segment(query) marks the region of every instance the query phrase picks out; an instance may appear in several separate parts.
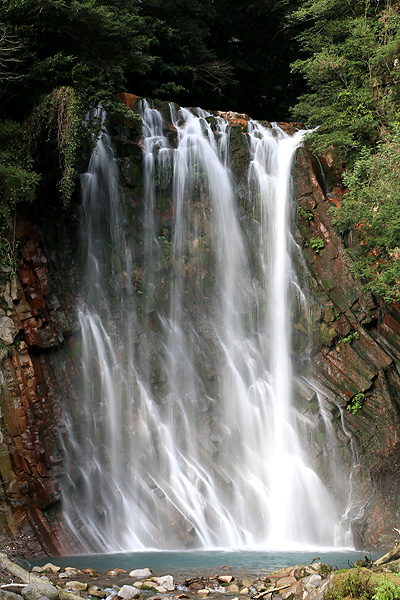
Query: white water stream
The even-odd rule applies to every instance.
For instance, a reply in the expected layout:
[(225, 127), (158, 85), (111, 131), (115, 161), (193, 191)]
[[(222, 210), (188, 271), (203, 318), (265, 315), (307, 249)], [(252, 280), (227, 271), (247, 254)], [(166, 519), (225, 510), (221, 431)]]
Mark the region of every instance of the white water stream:
[[(178, 137), (174, 147), (167, 136), (161, 113), (142, 104), (144, 171), (141, 243), (129, 227), (129, 207), (120, 190), (118, 169), (106, 132), (101, 136), (82, 182), (83, 209), (82, 230), (87, 291), (78, 312), (82, 329), (83, 406), (81, 413), (66, 415), (67, 435), (65, 441), (69, 482), (64, 513), (82, 549), (107, 551), (146, 548), (241, 548), (267, 547), (278, 549), (312, 546), (334, 546), (338, 517), (328, 493), (302, 452), (297, 425), (299, 415), (293, 405), (290, 320), (292, 290), (295, 286), (290, 244), (291, 167), (295, 150), (301, 143), (303, 132), (290, 136), (276, 126), (270, 129), (250, 121), (247, 134), (250, 156), (246, 193), (253, 206), (259, 271), (256, 279), (238, 211), (238, 200), (229, 166), (229, 124), (219, 117), (212, 128), (206, 113), (171, 109), (171, 119)], [(161, 226), (157, 202), (160, 194), (172, 217)]]

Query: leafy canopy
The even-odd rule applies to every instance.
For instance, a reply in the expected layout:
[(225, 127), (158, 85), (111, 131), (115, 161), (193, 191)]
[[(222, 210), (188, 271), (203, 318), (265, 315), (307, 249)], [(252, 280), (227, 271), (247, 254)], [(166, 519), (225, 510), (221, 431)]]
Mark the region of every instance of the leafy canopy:
[(295, 117), (305, 120), (308, 125), (319, 128), (313, 139), (313, 146), (316, 151), (325, 151), (334, 146), (337, 158), (347, 161), (355, 157), (364, 145), (372, 145), (385, 135), (392, 122), (399, 118), (400, 85), (400, 13), (397, 0), (303, 0), (291, 18), (302, 21), (306, 27), (298, 39), (305, 57), (297, 59), (292, 65), (292, 71), (301, 73), (307, 82), (309, 91), (301, 96), (293, 111)]

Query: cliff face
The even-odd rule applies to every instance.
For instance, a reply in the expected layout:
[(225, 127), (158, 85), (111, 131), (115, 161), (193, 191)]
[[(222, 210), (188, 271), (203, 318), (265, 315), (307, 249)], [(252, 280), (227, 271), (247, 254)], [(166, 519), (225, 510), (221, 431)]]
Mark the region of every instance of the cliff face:
[[(316, 431), (304, 441), (323, 477), (333, 456), (343, 473), (336, 480), (351, 482), (342, 487), (350, 496), (354, 540), (358, 547), (377, 547), (393, 540), (392, 527), (398, 525), (398, 499), (400, 491), (400, 379), (397, 367), (400, 361), (400, 306), (384, 305), (370, 294), (365, 294), (353, 277), (345, 244), (332, 225), (329, 209), (342, 198), (343, 190), (332, 185), (324, 193), (321, 166), (306, 149), (299, 149), (296, 160), (294, 195), (298, 204), (296, 240), (302, 251), (297, 257), (299, 276), (311, 307), (311, 316), (300, 309), (294, 312), (294, 361), (302, 375), (297, 384), (297, 404), (305, 415), (312, 415)], [(76, 254), (79, 206), (62, 214), (55, 209), (19, 215), (17, 234), (21, 247), (21, 259), (17, 275), (10, 280), (5, 272), (2, 276), (0, 326), (2, 365), (0, 470), (1, 529), (4, 536), (22, 537), (26, 553), (72, 553), (80, 550), (69, 534), (61, 509), (65, 470), (63, 440), (68, 439), (68, 426), (64, 421), (65, 408), (78, 404), (80, 379), (80, 333), (76, 315), (76, 304), (81, 292), (81, 275)], [(136, 123), (114, 123), (114, 140), (124, 188), (130, 207), (135, 233), (140, 243), (140, 215), (142, 210), (140, 125)], [(239, 184), (247, 169), (248, 154), (243, 131), (248, 126), (245, 116), (225, 113), (231, 124), (232, 171)], [(242, 224), (248, 236), (250, 257), (252, 252), (252, 219), (245, 198), (241, 198)], [(163, 383), (162, 369), (149, 350), (153, 384), (162, 395)], [(168, 228), (174, 217), (171, 206), (165, 202), (157, 208), (158, 219)], [(216, 365), (199, 360), (211, 390), (216, 379)], [(137, 109), (137, 97), (125, 94), (120, 97), (130, 108)], [(147, 334), (152, 338), (149, 347), (157, 345), (157, 322)], [(353, 414), (348, 409), (357, 397), (363, 406)], [(188, 284), (201, 275), (188, 272)], [(205, 274), (203, 292), (206, 296), (207, 278)], [(327, 162), (322, 160), (322, 167), (329, 173)], [(199, 297), (199, 306), (207, 300)], [(207, 342), (212, 345), (212, 331)], [(170, 125), (171, 138), (176, 134)]]
[(49, 208), (44, 218), (36, 219), (21, 213), (17, 226), (17, 236), (20, 242), (21, 256), (18, 272), (10, 281), (7, 273), (3, 273), (1, 290), (2, 320), (1, 338), (2, 344), (1, 438), (1, 504), (2, 510), (1, 527), (3, 538), (16, 537), (23, 552), (35, 554), (46, 553), (54, 554), (74, 550), (65, 539), (63, 533), (65, 526), (60, 518), (60, 482), (63, 472), (62, 446), (59, 433), (64, 427), (62, 413), (64, 402), (73, 401), (79, 363), (74, 362), (74, 341), (73, 332), (77, 332), (75, 309), (77, 293), (75, 262), (71, 249), (75, 247), (71, 224), (68, 232), (62, 214)]
[[(300, 208), (298, 212), (298, 237), (302, 244), (306, 266), (303, 271), (303, 278), (311, 297), (315, 340), (318, 351), (313, 357), (312, 379), (326, 399), (334, 422), (341, 418), (343, 422), (342, 429), (348, 432), (347, 439), (336, 440), (348, 460), (344, 462), (355, 466), (346, 473), (351, 477), (355, 511), (353, 527), (355, 545), (370, 547), (387, 543), (393, 539), (392, 529), (398, 520), (400, 427), (399, 398), (399, 342), (400, 306), (396, 304), (386, 306), (370, 293), (364, 293), (351, 273), (351, 260), (346, 250), (344, 241), (332, 225), (331, 207), (339, 204), (344, 191), (341, 187), (331, 187), (325, 195), (319, 183), (321, 167), (306, 149), (300, 149), (296, 166), (296, 197)], [(363, 406), (353, 414), (349, 409), (357, 394)], [(312, 248), (313, 240), (323, 240), (322, 248), (317, 254)]]

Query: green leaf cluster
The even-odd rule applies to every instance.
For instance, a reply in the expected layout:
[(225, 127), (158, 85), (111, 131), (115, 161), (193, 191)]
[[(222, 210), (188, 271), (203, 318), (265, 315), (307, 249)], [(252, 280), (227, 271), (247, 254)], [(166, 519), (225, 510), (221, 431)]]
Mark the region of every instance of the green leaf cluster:
[(365, 283), (365, 288), (380, 295), (387, 302), (400, 299), (400, 130), (388, 136), (386, 140), (378, 144), (377, 152), (373, 152), (371, 148), (364, 147), (354, 165), (353, 169), (346, 172), (343, 178), (349, 190), (344, 196), (339, 208), (335, 210), (334, 221), (342, 232), (350, 232), (350, 252), (354, 260), (352, 269)]
[(343, 343), (349, 343), (349, 344), (355, 339), (359, 339), (360, 337), (359, 333), (355, 331), (352, 331), (346, 336), (342, 339)]
[(316, 254), (320, 254), (321, 253), (325, 246), (324, 241), (320, 238), (312, 238), (308, 239), (306, 244), (307, 246), (312, 248), (312, 249)]
[(359, 392), (348, 402), (346, 407), (347, 411), (354, 415), (358, 413), (361, 409), (365, 400), (365, 394), (361, 392)]

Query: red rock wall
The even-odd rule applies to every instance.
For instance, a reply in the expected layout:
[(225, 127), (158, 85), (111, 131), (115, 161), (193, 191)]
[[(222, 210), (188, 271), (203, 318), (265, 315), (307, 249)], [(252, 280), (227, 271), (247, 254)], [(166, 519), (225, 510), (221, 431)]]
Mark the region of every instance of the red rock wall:
[[(62, 474), (62, 449), (58, 429), (62, 424), (62, 403), (69, 400), (73, 402), (73, 387), (76, 380), (76, 369), (70, 356), (74, 344), (73, 301), (69, 281), (61, 295), (60, 284), (67, 273), (62, 273), (58, 284), (51, 278), (48, 260), (45, 255), (42, 234), (32, 221), (22, 217), (17, 227), (22, 256), (17, 275), (10, 281), (5, 281), (2, 296), (2, 305), (7, 317), (15, 324), (13, 344), (3, 346), (2, 372), (4, 381), (1, 397), (1, 419), (2, 441), (0, 448), (1, 506), (6, 518), (1, 520), (4, 536), (13, 534), (19, 541), (19, 550), (26, 554), (54, 554), (71, 552), (75, 547), (65, 536), (65, 529), (60, 513), (60, 478)], [(53, 253), (62, 252), (62, 248), (54, 248)]]
[[(305, 218), (299, 213), (299, 237), (308, 267), (308, 273), (303, 275), (314, 299), (313, 312), (315, 340), (318, 351), (313, 359), (315, 376), (319, 387), (331, 402), (342, 408), (345, 427), (354, 439), (359, 467), (355, 470), (353, 480), (354, 494), (361, 512), (352, 527), (357, 546), (369, 547), (380, 546), (391, 542), (395, 536), (393, 528), (398, 522), (398, 501), (400, 489), (400, 379), (397, 367), (400, 363), (400, 304), (386, 306), (371, 294), (363, 291), (351, 272), (351, 260), (346, 251), (345, 244), (332, 223), (331, 207), (340, 203), (344, 190), (338, 186), (325, 195), (320, 185), (319, 167), (306, 149), (301, 149), (298, 156), (296, 196), (300, 207), (312, 214), (312, 218)], [(357, 393), (363, 393), (365, 398), (362, 408), (354, 415), (346, 409), (348, 403)], [(316, 238), (323, 239), (324, 247), (320, 254), (313, 251), (309, 241)], [(348, 469), (351, 462), (350, 449), (347, 448)]]

